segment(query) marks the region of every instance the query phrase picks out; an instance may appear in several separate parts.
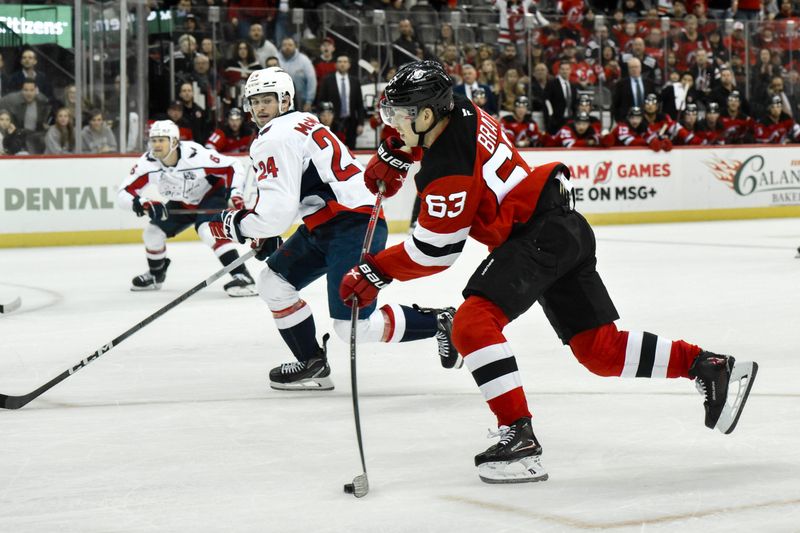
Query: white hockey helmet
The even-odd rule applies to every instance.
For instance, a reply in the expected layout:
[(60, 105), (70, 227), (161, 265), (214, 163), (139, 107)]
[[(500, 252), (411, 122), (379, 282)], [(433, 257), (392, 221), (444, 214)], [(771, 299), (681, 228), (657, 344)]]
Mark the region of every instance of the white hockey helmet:
[(149, 138), (160, 137), (168, 137), (172, 141), (173, 139), (178, 140), (180, 139), (179, 127), (171, 120), (160, 120), (155, 122), (150, 126), (149, 133)]
[(289, 109), (293, 109), (294, 103), (295, 90), (292, 78), (286, 71), (279, 67), (270, 67), (253, 72), (249, 77), (244, 88), (243, 108), (247, 112), (252, 112), (252, 108), (250, 104), (249, 98), (255, 95), (269, 93), (276, 93), (279, 104), (287, 94), (289, 98)]

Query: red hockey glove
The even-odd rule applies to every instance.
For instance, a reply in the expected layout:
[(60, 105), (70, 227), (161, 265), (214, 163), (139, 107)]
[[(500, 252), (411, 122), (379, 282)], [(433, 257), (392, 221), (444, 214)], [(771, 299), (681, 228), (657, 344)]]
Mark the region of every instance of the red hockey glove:
[(239, 210), (245, 209), (245, 202), (243, 196), (239, 195), (233, 195), (230, 197), (230, 201), (234, 209)]
[(349, 270), (344, 276), (340, 284), (339, 293), (340, 297), (345, 304), (352, 307), (352, 301), (354, 297), (358, 298), (358, 306), (361, 308), (368, 306), (376, 300), (379, 290), (384, 288), (392, 279), (383, 274), (374, 262), (373, 258), (370, 254), (366, 254), (362, 262)]
[(673, 146), (673, 145), (670, 139), (662, 139), (661, 144), (662, 142), (661, 147), (665, 152), (670, 152)]
[(614, 137), (612, 135), (608, 134), (604, 136), (603, 136), (601, 140), (601, 145), (605, 147), (613, 147), (615, 143)]
[(382, 182), (385, 186), (384, 197), (390, 197), (397, 193), (401, 187), (412, 162), (411, 155), (399, 149), (404, 145), (398, 137), (389, 137), (380, 144), (377, 154), (370, 159), (364, 174), (364, 178), (367, 188), (374, 194), (378, 194), (379, 190), (378, 182)]
[(146, 201), (142, 204), (139, 197), (134, 197), (133, 202), (133, 210), (136, 215), (140, 217), (144, 216), (145, 214), (153, 221), (164, 221), (168, 219), (169, 215), (168, 209), (163, 203), (155, 201)]
[(654, 138), (648, 142), (648, 147), (649, 145), (650, 149), (657, 152), (658, 151), (662, 148), (662, 144), (660, 140), (658, 138)]
[(241, 234), (239, 226), (240, 220), (249, 212), (246, 210), (237, 210), (227, 209), (219, 213), (214, 214), (208, 223), (212, 235), (215, 239), (232, 240), (241, 244), (245, 244), (245, 237)]

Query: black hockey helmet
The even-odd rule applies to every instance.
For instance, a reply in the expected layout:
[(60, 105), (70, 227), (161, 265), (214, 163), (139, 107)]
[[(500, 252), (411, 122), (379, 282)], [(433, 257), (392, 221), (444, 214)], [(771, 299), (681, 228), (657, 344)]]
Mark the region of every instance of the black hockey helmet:
[(658, 96), (654, 93), (650, 93), (646, 95), (645, 99), (645, 103), (652, 103), (657, 104), (658, 102)]
[(472, 90), (472, 98), (474, 99), (477, 97), (487, 97), (485, 89), (479, 87)]
[(689, 114), (697, 114), (698, 112), (698, 108), (696, 104), (694, 103), (688, 103), (685, 108), (684, 113)]
[(321, 113), (325, 111), (329, 111), (334, 112), (334, 106), (332, 102), (328, 101), (324, 101), (319, 103), (319, 113)]
[(741, 101), (741, 96), (739, 91), (738, 90), (734, 90), (730, 92), (728, 96), (728, 100), (732, 100), (732, 99)]
[(584, 111), (578, 113), (576, 117), (575, 122), (582, 122), (589, 123), (591, 122), (591, 118), (590, 114)]
[(578, 101), (579, 105), (592, 104), (592, 98), (589, 94), (583, 93), (578, 97)]
[(718, 103), (716, 102), (712, 102), (708, 104), (707, 114), (715, 113), (713, 114), (719, 114), (720, 112), (720, 107)]
[(770, 106), (778, 106), (782, 107), (783, 106), (783, 102), (780, 96), (778, 95), (773, 95), (770, 100)]
[(629, 110), (627, 114), (628, 118), (637, 116), (642, 117), (643, 115), (642, 109), (638, 106), (634, 106), (629, 109)]
[[(381, 101), (380, 108), (381, 117), (384, 123), (394, 127), (395, 118), (403, 117), (412, 120), (412, 130), (420, 136), (420, 142), (424, 135), (434, 128), (440, 120), (450, 114), (454, 106), (453, 97), (453, 82), (439, 63), (429, 60), (408, 63), (400, 67), (384, 90), (384, 96)], [(417, 132), (413, 120), (418, 116), (419, 112), (429, 107), (434, 113), (434, 122), (427, 131)]]
[(514, 107), (522, 107), (529, 108), (529, 99), (527, 96), (521, 95), (515, 99), (514, 103)]
[(227, 116), (228, 119), (235, 118), (243, 118), (243, 114), (241, 110), (239, 108), (233, 107), (228, 111)]

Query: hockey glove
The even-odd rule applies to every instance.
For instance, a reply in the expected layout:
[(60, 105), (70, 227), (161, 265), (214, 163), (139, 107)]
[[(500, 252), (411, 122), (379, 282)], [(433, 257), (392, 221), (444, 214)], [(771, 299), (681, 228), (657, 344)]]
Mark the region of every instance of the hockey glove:
[(243, 196), (239, 195), (232, 195), (230, 198), (230, 202), (234, 209), (239, 210), (245, 209), (245, 202)]
[(412, 162), (412, 156), (400, 149), (404, 143), (397, 137), (389, 137), (380, 144), (377, 154), (371, 158), (364, 173), (364, 179), (367, 187), (374, 195), (379, 193), (379, 182), (383, 182), (385, 189), (383, 193), (384, 197), (390, 197), (397, 193), (401, 187)]
[(366, 254), (362, 262), (349, 270), (342, 279), (339, 290), (340, 297), (345, 304), (352, 307), (353, 298), (357, 298), (359, 309), (368, 306), (376, 300), (379, 290), (385, 288), (392, 280), (380, 271), (375, 263), (371, 254)]
[(661, 143), (661, 147), (663, 151), (668, 152), (672, 150), (673, 144), (670, 139), (662, 139)]
[(662, 148), (662, 144), (660, 140), (658, 138), (654, 138), (648, 142), (648, 147), (649, 145), (650, 149), (657, 152), (658, 151)]
[(605, 147), (613, 147), (615, 143), (615, 140), (613, 136), (609, 134), (604, 136), (601, 139), (601, 145)]
[(154, 201), (146, 201), (142, 203), (140, 197), (134, 197), (133, 202), (133, 212), (139, 217), (146, 215), (153, 221), (165, 221), (169, 216), (168, 208), (160, 202)]
[(253, 239), (251, 242), (251, 248), (257, 250), (257, 252), (255, 256), (257, 260), (264, 261), (282, 245), (283, 241), (281, 237), (277, 236), (278, 237), (263, 238)]
[(216, 239), (229, 239), (241, 244), (245, 244), (245, 237), (241, 234), (239, 226), (241, 219), (249, 212), (246, 210), (237, 210), (227, 209), (212, 216), (208, 223), (212, 236)]

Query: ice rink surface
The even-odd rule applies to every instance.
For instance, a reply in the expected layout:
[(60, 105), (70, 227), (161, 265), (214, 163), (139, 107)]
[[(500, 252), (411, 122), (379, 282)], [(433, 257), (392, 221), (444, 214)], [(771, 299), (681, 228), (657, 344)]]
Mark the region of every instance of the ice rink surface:
[[(328, 344), (336, 390), (326, 393), (286, 393), (268, 388), (267, 370), (290, 359), (264, 303), (259, 298), (231, 299), (222, 292), (223, 280), (205, 289), (24, 408), (0, 413), (0, 532), (396, 532), (719, 531), (800, 532), (800, 259), (793, 258), (800, 241), (797, 219), (597, 227), (599, 269), (621, 315), (620, 327), (646, 330), (760, 363), (760, 373), (736, 432), (728, 436), (704, 428), (702, 399), (690, 381), (602, 379), (587, 372), (558, 341), (537, 305), (505, 330), (518, 359), (550, 478), (549, 482), (501, 486), (482, 484), (472, 464), (474, 455), (496, 441), (484, 438), (495, 421), (466, 369), (445, 372), (439, 365), (434, 339), (412, 344), (366, 345), (359, 348), (359, 384), (370, 493), (360, 501), (343, 493), (342, 486), (360, 472), (350, 398), (348, 345), (335, 338)], [(0, 250), (0, 296), (21, 295), (22, 309), (0, 318), (0, 393), (18, 395), (34, 390), (220, 268), (210, 251), (198, 242), (168, 245), (173, 262), (163, 291), (130, 293), (129, 280), (146, 269), (142, 245)], [(441, 306), (459, 304), (461, 287), (486, 251), (472, 242), (452, 269), (432, 278), (390, 285), (380, 300)], [(302, 294), (316, 312), (319, 333), (330, 330), (323, 283), (317, 282)]]

